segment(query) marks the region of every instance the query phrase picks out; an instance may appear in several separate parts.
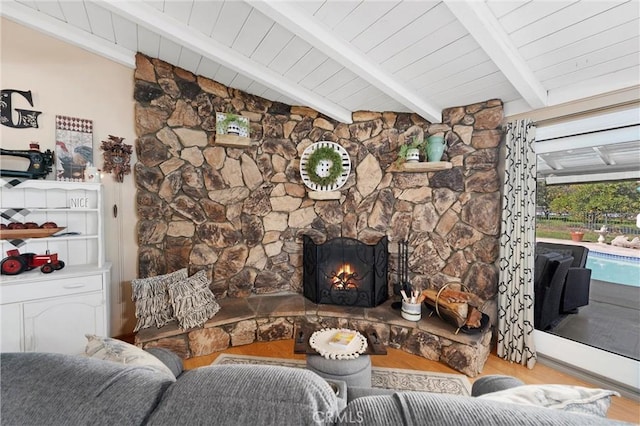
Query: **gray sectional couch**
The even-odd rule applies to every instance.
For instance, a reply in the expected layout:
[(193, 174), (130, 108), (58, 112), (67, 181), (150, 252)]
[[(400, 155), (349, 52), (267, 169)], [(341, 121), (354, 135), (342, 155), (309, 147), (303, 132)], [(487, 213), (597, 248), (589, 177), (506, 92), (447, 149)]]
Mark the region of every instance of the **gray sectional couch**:
[[(360, 388), (348, 390), (349, 400), (341, 399), (344, 387), (337, 396), (334, 388), (313, 372), (303, 369), (270, 366), (238, 365), (209, 366), (183, 372), (180, 360), (170, 352), (156, 349), (152, 353), (166, 364), (177, 378), (146, 366), (133, 366), (80, 356), (45, 353), (4, 353), (0, 355), (1, 375), (1, 395), (0, 418), (3, 425), (288, 425), (325, 424), (352, 425), (423, 425), (427, 424), (450, 425), (588, 425), (615, 423), (599, 416), (571, 413), (553, 409), (499, 403), (479, 398), (415, 392), (395, 392)], [(474, 385), (473, 394), (478, 395), (518, 384), (514, 379), (496, 376), (479, 379)]]

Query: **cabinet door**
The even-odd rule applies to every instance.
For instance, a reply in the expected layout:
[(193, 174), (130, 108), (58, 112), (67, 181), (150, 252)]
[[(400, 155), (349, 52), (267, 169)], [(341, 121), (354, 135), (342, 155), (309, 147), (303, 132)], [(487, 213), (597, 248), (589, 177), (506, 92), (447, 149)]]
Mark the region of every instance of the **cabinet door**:
[(1, 331), (0, 333), (1, 339), (0, 348), (0, 352), (21, 352), (22, 330), (22, 317), (21, 306), (18, 302), (14, 304), (6, 304), (0, 306)]
[(106, 335), (105, 312), (105, 302), (102, 292), (59, 298), (54, 298), (37, 302), (24, 303), (25, 350), (35, 352), (51, 352), (77, 354), (84, 352), (86, 344), (85, 334)]

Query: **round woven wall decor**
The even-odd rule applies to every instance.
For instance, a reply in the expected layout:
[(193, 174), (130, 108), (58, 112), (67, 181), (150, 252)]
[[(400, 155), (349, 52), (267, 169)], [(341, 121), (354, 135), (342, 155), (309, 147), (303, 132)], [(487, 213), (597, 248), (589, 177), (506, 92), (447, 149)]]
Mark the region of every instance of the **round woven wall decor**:
[(300, 174), (305, 185), (313, 191), (334, 191), (340, 188), (345, 184), (351, 169), (351, 163), (349, 155), (343, 147), (333, 142), (327, 141), (319, 141), (306, 148), (302, 154), (300, 162)]

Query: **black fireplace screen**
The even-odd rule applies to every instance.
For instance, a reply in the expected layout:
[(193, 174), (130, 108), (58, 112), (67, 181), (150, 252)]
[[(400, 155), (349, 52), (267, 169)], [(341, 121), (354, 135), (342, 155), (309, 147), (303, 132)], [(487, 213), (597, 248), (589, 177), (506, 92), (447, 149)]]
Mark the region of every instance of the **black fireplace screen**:
[(387, 277), (388, 265), (388, 241), (385, 236), (376, 245), (369, 245), (351, 238), (336, 238), (321, 244), (315, 244), (311, 238), (305, 235), (303, 239), (303, 292), (304, 296), (315, 303), (369, 307), (374, 307), (386, 301), (388, 297)]

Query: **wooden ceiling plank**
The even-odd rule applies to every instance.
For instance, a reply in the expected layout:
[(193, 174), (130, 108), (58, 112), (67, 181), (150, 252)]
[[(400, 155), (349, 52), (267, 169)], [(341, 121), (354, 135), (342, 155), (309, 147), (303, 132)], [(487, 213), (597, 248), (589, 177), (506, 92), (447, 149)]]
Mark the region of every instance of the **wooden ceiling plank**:
[(317, 49), (311, 49), (283, 75), (287, 78), (298, 84), (301, 80), (312, 72), (329, 58)]
[(365, 81), (361, 79), (355, 79), (345, 85), (337, 91), (331, 93), (328, 97), (338, 103), (344, 102), (362, 90), (372, 87)]
[[(314, 18), (320, 21), (329, 28), (332, 29), (355, 9), (359, 3), (358, 1), (326, 1), (313, 14)], [(299, 2), (303, 4), (308, 2)]]
[(437, 122), (441, 120), (441, 109), (416, 96), (414, 92), (400, 83), (378, 65), (370, 60), (361, 52), (304, 14), (294, 7), (283, 8), (278, 2), (270, 2), (249, 0), (250, 4), (272, 19), (290, 30), (299, 37), (304, 39), (320, 51), (342, 64), (368, 83), (373, 85), (393, 98), (401, 102), (428, 120)]
[(164, 0), (164, 6), (163, 11), (166, 15), (170, 16), (180, 22), (184, 24), (188, 24), (190, 19), (194, 2), (193, 0)]
[(180, 44), (172, 40), (165, 37), (161, 37), (160, 40), (158, 58), (168, 63), (172, 64), (176, 64), (179, 62), (180, 54), (182, 48)]
[(216, 62), (209, 58), (203, 56), (195, 72), (194, 73), (198, 75), (207, 76), (215, 76), (217, 72), (220, 67), (220, 64)]
[(444, 46), (448, 45), (465, 36), (466, 32), (460, 25), (447, 25), (437, 29), (437, 36), (425, 37), (419, 44), (417, 43), (410, 46), (393, 56), (382, 64), (388, 70), (393, 74), (419, 60), (426, 58), (431, 54)]
[(558, 47), (527, 60), (527, 62), (534, 72), (542, 69), (579, 56), (587, 54), (596, 50), (603, 49), (612, 44), (631, 39), (636, 41), (640, 39), (640, 25), (634, 20), (612, 28), (597, 34), (591, 35), (572, 43), (564, 46)]
[(434, 3), (425, 1), (421, 2), (409, 1), (404, 1), (399, 4), (355, 37), (351, 42), (355, 47), (366, 53), (389, 37), (401, 30), (412, 22), (417, 20), (429, 10), (434, 7)]
[(95, 35), (86, 32), (76, 27), (67, 25), (61, 21), (45, 14), (35, 13), (33, 9), (17, 2), (11, 2), (7, 1), (2, 3), (1, 11), (2, 15), (27, 27), (88, 51), (102, 56), (121, 64), (131, 68), (135, 66), (134, 52), (109, 42)]
[(305, 55), (312, 49), (312, 46), (303, 39), (294, 36), (286, 45), (281, 46), (278, 53), (268, 66), (272, 70), (282, 76), (301, 59)]
[(136, 24), (123, 18), (116, 14), (112, 15), (114, 33), (116, 42), (116, 43), (134, 52), (137, 52), (138, 44), (138, 33)]
[(268, 33), (271, 28), (274, 24), (274, 22), (255, 9), (252, 9), (240, 32), (231, 47), (238, 52), (250, 58), (258, 46)]
[(447, 46), (434, 52), (430, 55), (421, 59), (398, 71), (395, 75), (403, 79), (412, 83), (418, 79), (423, 81), (429, 78), (428, 73), (436, 69), (458, 69), (449, 65), (460, 58), (465, 58), (469, 55), (479, 55), (486, 60), (486, 55), (471, 36), (467, 35), (455, 41)]
[(512, 32), (509, 36), (512, 43), (519, 48), (527, 44), (572, 26), (591, 17), (596, 16), (609, 9), (616, 7), (621, 2), (613, 0), (607, 1), (587, 1), (577, 2), (559, 10), (555, 13), (551, 14), (516, 31)]
[(339, 72), (344, 67), (335, 61), (329, 58), (317, 67), (310, 73), (302, 79), (299, 83), (304, 87), (308, 88), (313, 91), (316, 87)]
[(153, 58), (157, 58), (159, 54), (160, 44), (160, 36), (153, 32), (142, 26), (138, 25), (137, 28), (138, 38), (138, 51), (144, 54)]
[(87, 14), (90, 24), (92, 33), (109, 41), (115, 42), (115, 36), (114, 34), (111, 13), (93, 3), (85, 3)]
[(568, 1), (562, 1), (557, 0), (553, 1), (543, 1), (529, 2), (514, 10), (506, 15), (499, 18), (499, 22), (506, 33), (510, 34), (546, 17), (555, 13), (562, 9), (571, 5), (576, 0)]
[(62, 10), (58, 2), (59, 1), (50, 1), (52, 0), (46, 1), (40, 0), (35, 2), (36, 6), (39, 11), (53, 17), (61, 20), (66, 21), (65, 15), (64, 15)]
[(488, 0), (487, 5), (498, 19), (510, 13), (516, 9), (521, 7), (527, 4), (527, 1), (519, 0), (521, 1), (515, 1), (493, 0)]
[(536, 78), (506, 34), (501, 28), (495, 17), (484, 3), (476, 2), (461, 2), (453, 0), (446, 0), (445, 3), (456, 17), (476, 40), (506, 77), (532, 108), (541, 108), (547, 105), (547, 91)]
[[(637, 9), (637, 1), (636, 4), (631, 3), (610, 9), (598, 15), (572, 25), (553, 33), (548, 33), (542, 36), (538, 39), (518, 49), (525, 59), (536, 57), (549, 51), (568, 46), (587, 38), (602, 38), (608, 40), (611, 44), (615, 43), (616, 39), (608, 39), (609, 34), (604, 31), (615, 28), (629, 22), (636, 26), (636, 35), (638, 26), (640, 26), (640, 20)], [(595, 27), (599, 31), (594, 31)]]
[(398, 1), (391, 1), (382, 0), (378, 1), (368, 2), (365, 1), (361, 2), (341, 21), (337, 25), (333, 27), (333, 32), (345, 40), (350, 42), (357, 36), (378, 20), (392, 9), (397, 6)]
[(178, 60), (177, 66), (191, 72), (195, 74), (202, 60), (202, 55), (199, 54), (187, 48), (183, 48), (180, 53), (179, 62)]
[(250, 58), (260, 64), (266, 66), (274, 60), (274, 59), (282, 49), (282, 47), (287, 45), (294, 37), (294, 35), (279, 24), (275, 23), (258, 45)]
[(84, 30), (90, 33), (90, 27), (88, 18), (86, 10), (83, 2), (74, 1), (60, 1), (59, 4), (65, 17), (66, 22)]
[(342, 68), (335, 74), (331, 78), (326, 80), (319, 85), (315, 87), (314, 92), (322, 96), (326, 96), (336, 90), (353, 80), (359, 78), (353, 72), (346, 68)]
[(211, 37), (226, 47), (231, 47), (238, 35), (252, 8), (246, 3), (242, 1), (226, 1), (223, 5), (218, 19), (211, 34)]
[[(640, 67), (635, 66), (622, 70), (618, 70), (604, 77), (597, 77), (579, 82), (569, 85), (549, 90), (549, 105), (559, 105), (565, 103), (577, 101), (587, 98), (610, 93), (610, 92), (623, 91), (638, 85), (638, 76), (640, 76)], [(638, 92), (634, 88), (636, 96)]]
[(207, 36), (210, 36), (217, 21), (223, 2), (213, 1), (197, 1), (193, 3), (191, 15), (188, 24), (191, 27), (197, 30)]
[(239, 90), (241, 90), (248, 93), (248, 89), (251, 84), (253, 80), (250, 78), (242, 74), (238, 73), (237, 73), (233, 80), (231, 82), (229, 86)]
[(440, 67), (427, 74), (421, 84), (415, 86), (421, 91), (423, 90), (432, 91), (437, 89), (442, 90), (448, 90), (453, 89), (459, 92), (459, 86), (467, 84), (484, 76), (499, 70), (494, 63), (487, 58), (481, 63), (482, 52), (475, 51), (465, 56), (461, 57), (451, 62), (449, 65), (456, 65), (451, 67), (447, 66)]
[[(585, 67), (581, 69), (545, 80), (544, 84), (551, 90), (577, 84), (586, 80), (599, 79), (610, 79), (613, 72), (618, 72), (625, 69), (636, 69), (640, 66), (637, 53), (633, 53), (602, 63), (591, 66)], [(640, 84), (640, 74), (637, 74), (635, 79), (629, 85)]]
[[(260, 83), (295, 100), (301, 105), (306, 105), (319, 111), (339, 121), (347, 123), (352, 123), (352, 116), (350, 111), (313, 93), (309, 90), (295, 84), (272, 71), (195, 30), (185, 25), (181, 24), (146, 5), (139, 3), (100, 1), (100, 5), (109, 10), (120, 14), (126, 18), (160, 35), (219, 63), (223, 67), (245, 74), (256, 80)], [(225, 84), (216, 77), (224, 74), (224, 70), (219, 69), (215, 79)], [(225, 76), (226, 80), (231, 80), (234, 76)]]
[(423, 45), (428, 37), (434, 37), (434, 32), (443, 27), (449, 25), (460, 25), (455, 22), (455, 18), (444, 4), (440, 3), (438, 5), (415, 20), (409, 23), (400, 31), (394, 34), (368, 52), (367, 55), (373, 62), (384, 64), (392, 58), (396, 53), (409, 48), (416, 44)]
[[(571, 74), (578, 74), (583, 70), (612, 61), (614, 61), (622, 57), (629, 56), (629, 52), (633, 52), (639, 58), (638, 53), (640, 53), (640, 47), (638, 39), (628, 39), (628, 40), (576, 57), (570, 57), (552, 66), (547, 67), (535, 72), (537, 78), (546, 84), (548, 80)], [(640, 62), (637, 59), (636, 64)]]
[(238, 73), (236, 71), (229, 68), (223, 65), (221, 65), (218, 69), (216, 73), (213, 77), (213, 81), (214, 80), (224, 85), (229, 86)]

